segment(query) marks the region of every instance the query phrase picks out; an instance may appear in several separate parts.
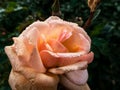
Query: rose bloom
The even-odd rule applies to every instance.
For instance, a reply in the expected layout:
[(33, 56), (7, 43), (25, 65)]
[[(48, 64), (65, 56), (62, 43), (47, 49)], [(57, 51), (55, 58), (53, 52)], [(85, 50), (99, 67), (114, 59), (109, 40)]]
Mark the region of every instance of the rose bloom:
[[(79, 62), (84, 62), (87, 64), (91, 63), (94, 55), (93, 52), (90, 52), (91, 42), (91, 40), (88, 35), (84, 30), (84, 29), (80, 27), (76, 24), (71, 22), (64, 21), (61, 19), (55, 16), (52, 16), (50, 17), (44, 21), (39, 21), (39, 20), (35, 22), (26, 28), (18, 37), (14, 37), (13, 40), (14, 40), (14, 44), (11, 46), (9, 46), (13, 49), (11, 50), (16, 53), (16, 56), (12, 56), (12, 55), (8, 53), (8, 48), (10, 47), (6, 47), (5, 50), (9, 58), (12, 65), (12, 69), (15, 71), (21, 67), (23, 66), (32, 68), (34, 70), (37, 72), (43, 73), (50, 72), (56, 74), (61, 74), (61, 83), (65, 86), (69, 88), (68, 84), (71, 85), (69, 81), (66, 80), (68, 79), (75, 84), (80, 85), (86, 83), (88, 76), (87, 69), (83, 70), (77, 70), (82, 66), (79, 66)], [(66, 73), (62, 72), (65, 70)], [(64, 76), (65, 74), (65, 78)]]

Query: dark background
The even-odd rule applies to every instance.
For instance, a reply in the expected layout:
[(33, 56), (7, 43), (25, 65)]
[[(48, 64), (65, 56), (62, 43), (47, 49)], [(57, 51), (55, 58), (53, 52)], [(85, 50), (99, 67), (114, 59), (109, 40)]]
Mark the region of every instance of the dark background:
[[(95, 56), (94, 61), (90, 64), (88, 68), (89, 72), (89, 77), (88, 84), (90, 85), (91, 89), (92, 90), (120, 90), (120, 38), (120, 0), (101, 0), (101, 2), (97, 8), (93, 21), (89, 28), (86, 29), (92, 40), (92, 45), (91, 49), (95, 54)], [(40, 20), (44, 20), (50, 16), (51, 16), (51, 7), (53, 3), (53, 0), (0, 0), (0, 90), (10, 90), (8, 83), (8, 77), (10, 72), (11, 66), (9, 61), (4, 51), (4, 47), (8, 45), (11, 45), (13, 42), (11, 38), (15, 36), (18, 36), (25, 28), (27, 26), (33, 22), (34, 21), (40, 19)], [(76, 20), (76, 17), (82, 17), (83, 21), (83, 26), (89, 15), (89, 9), (87, 5), (87, 0), (60, 0), (60, 7), (62, 14), (62, 18), (65, 20), (72, 21), (78, 23), (79, 23), (79, 20)]]

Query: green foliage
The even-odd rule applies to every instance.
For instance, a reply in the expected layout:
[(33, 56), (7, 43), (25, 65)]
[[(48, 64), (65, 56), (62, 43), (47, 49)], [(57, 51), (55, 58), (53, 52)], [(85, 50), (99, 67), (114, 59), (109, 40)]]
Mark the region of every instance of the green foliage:
[[(94, 52), (95, 56), (93, 63), (90, 64), (88, 68), (89, 70), (89, 78), (88, 82), (91, 88), (91, 90), (107, 90), (105, 89), (112, 90), (119, 90), (120, 88), (120, 79), (119, 75), (120, 71), (119, 65), (120, 66), (120, 37), (120, 22), (119, 18), (120, 8), (120, 1), (118, 0), (101, 0), (101, 2), (96, 12), (92, 23), (90, 27), (86, 30), (90, 36), (92, 40), (92, 46), (91, 50)], [(0, 3), (0, 54), (0, 90), (10, 90), (8, 83), (8, 77), (10, 72), (11, 66), (9, 61), (4, 51), (4, 47), (8, 45), (11, 45), (13, 42), (11, 38), (15, 36), (18, 36), (25, 28), (27, 26), (37, 19), (43, 20), (50, 16), (51, 14), (51, 7), (53, 3), (53, 0), (1, 0)], [(83, 21), (83, 25), (89, 16), (89, 9), (87, 6), (87, 0), (60, 0), (60, 8), (62, 13), (62, 17), (66, 20), (76, 22), (76, 17), (82, 17)]]

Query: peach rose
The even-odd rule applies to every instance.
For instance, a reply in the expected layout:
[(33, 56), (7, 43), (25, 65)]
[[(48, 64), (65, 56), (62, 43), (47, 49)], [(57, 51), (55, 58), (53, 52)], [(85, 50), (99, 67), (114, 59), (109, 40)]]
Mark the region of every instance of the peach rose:
[[(64, 83), (73, 83), (76, 85), (78, 85), (86, 83), (88, 77), (87, 70), (77, 70), (82, 67), (79, 63), (83, 62), (83, 67), (88, 64), (93, 60), (93, 52), (90, 52), (91, 42), (91, 40), (87, 34), (84, 30), (84, 29), (80, 27), (76, 24), (71, 22), (64, 21), (61, 19), (55, 16), (52, 16), (43, 22), (41, 21), (37, 21), (32, 24), (25, 29), (19, 36), (19, 37), (13, 37), (14, 43), (11, 47), (14, 53), (15, 52), (16, 54), (17, 55), (12, 58), (12, 57), (8, 52), (8, 47), (5, 48), (5, 50), (9, 58), (12, 65), (12, 67), (14, 71), (18, 71), (19, 68), (24, 66), (25, 67), (29, 67), (36, 71), (37, 72), (43, 73), (50, 72), (56, 74), (63, 74), (65, 75), (61, 75), (61, 83), (63, 83), (63, 85), (68, 85)], [(68, 78), (71, 81), (67, 81)], [(66, 78), (67, 76), (67, 80)]]

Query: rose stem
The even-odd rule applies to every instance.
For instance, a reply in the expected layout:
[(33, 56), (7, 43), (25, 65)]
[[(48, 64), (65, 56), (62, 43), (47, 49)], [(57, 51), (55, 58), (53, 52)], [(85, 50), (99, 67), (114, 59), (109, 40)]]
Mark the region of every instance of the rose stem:
[[(92, 20), (94, 16), (94, 14), (98, 5), (100, 4), (100, 0), (97, 0), (97, 1), (91, 0), (93, 4), (93, 5), (91, 3), (92, 7), (94, 7), (93, 10), (90, 8), (90, 15), (89, 18), (87, 20), (84, 25), (83, 27), (86, 30), (91, 25)], [(94, 7), (95, 4), (95, 7)], [(89, 0), (88, 0), (89, 1)], [(89, 2), (88, 2), (89, 3)], [(89, 6), (89, 5), (88, 5)]]
[(91, 25), (91, 22), (94, 16), (94, 12), (90, 12), (90, 16), (89, 17), (85, 23), (83, 27), (85, 30)]

